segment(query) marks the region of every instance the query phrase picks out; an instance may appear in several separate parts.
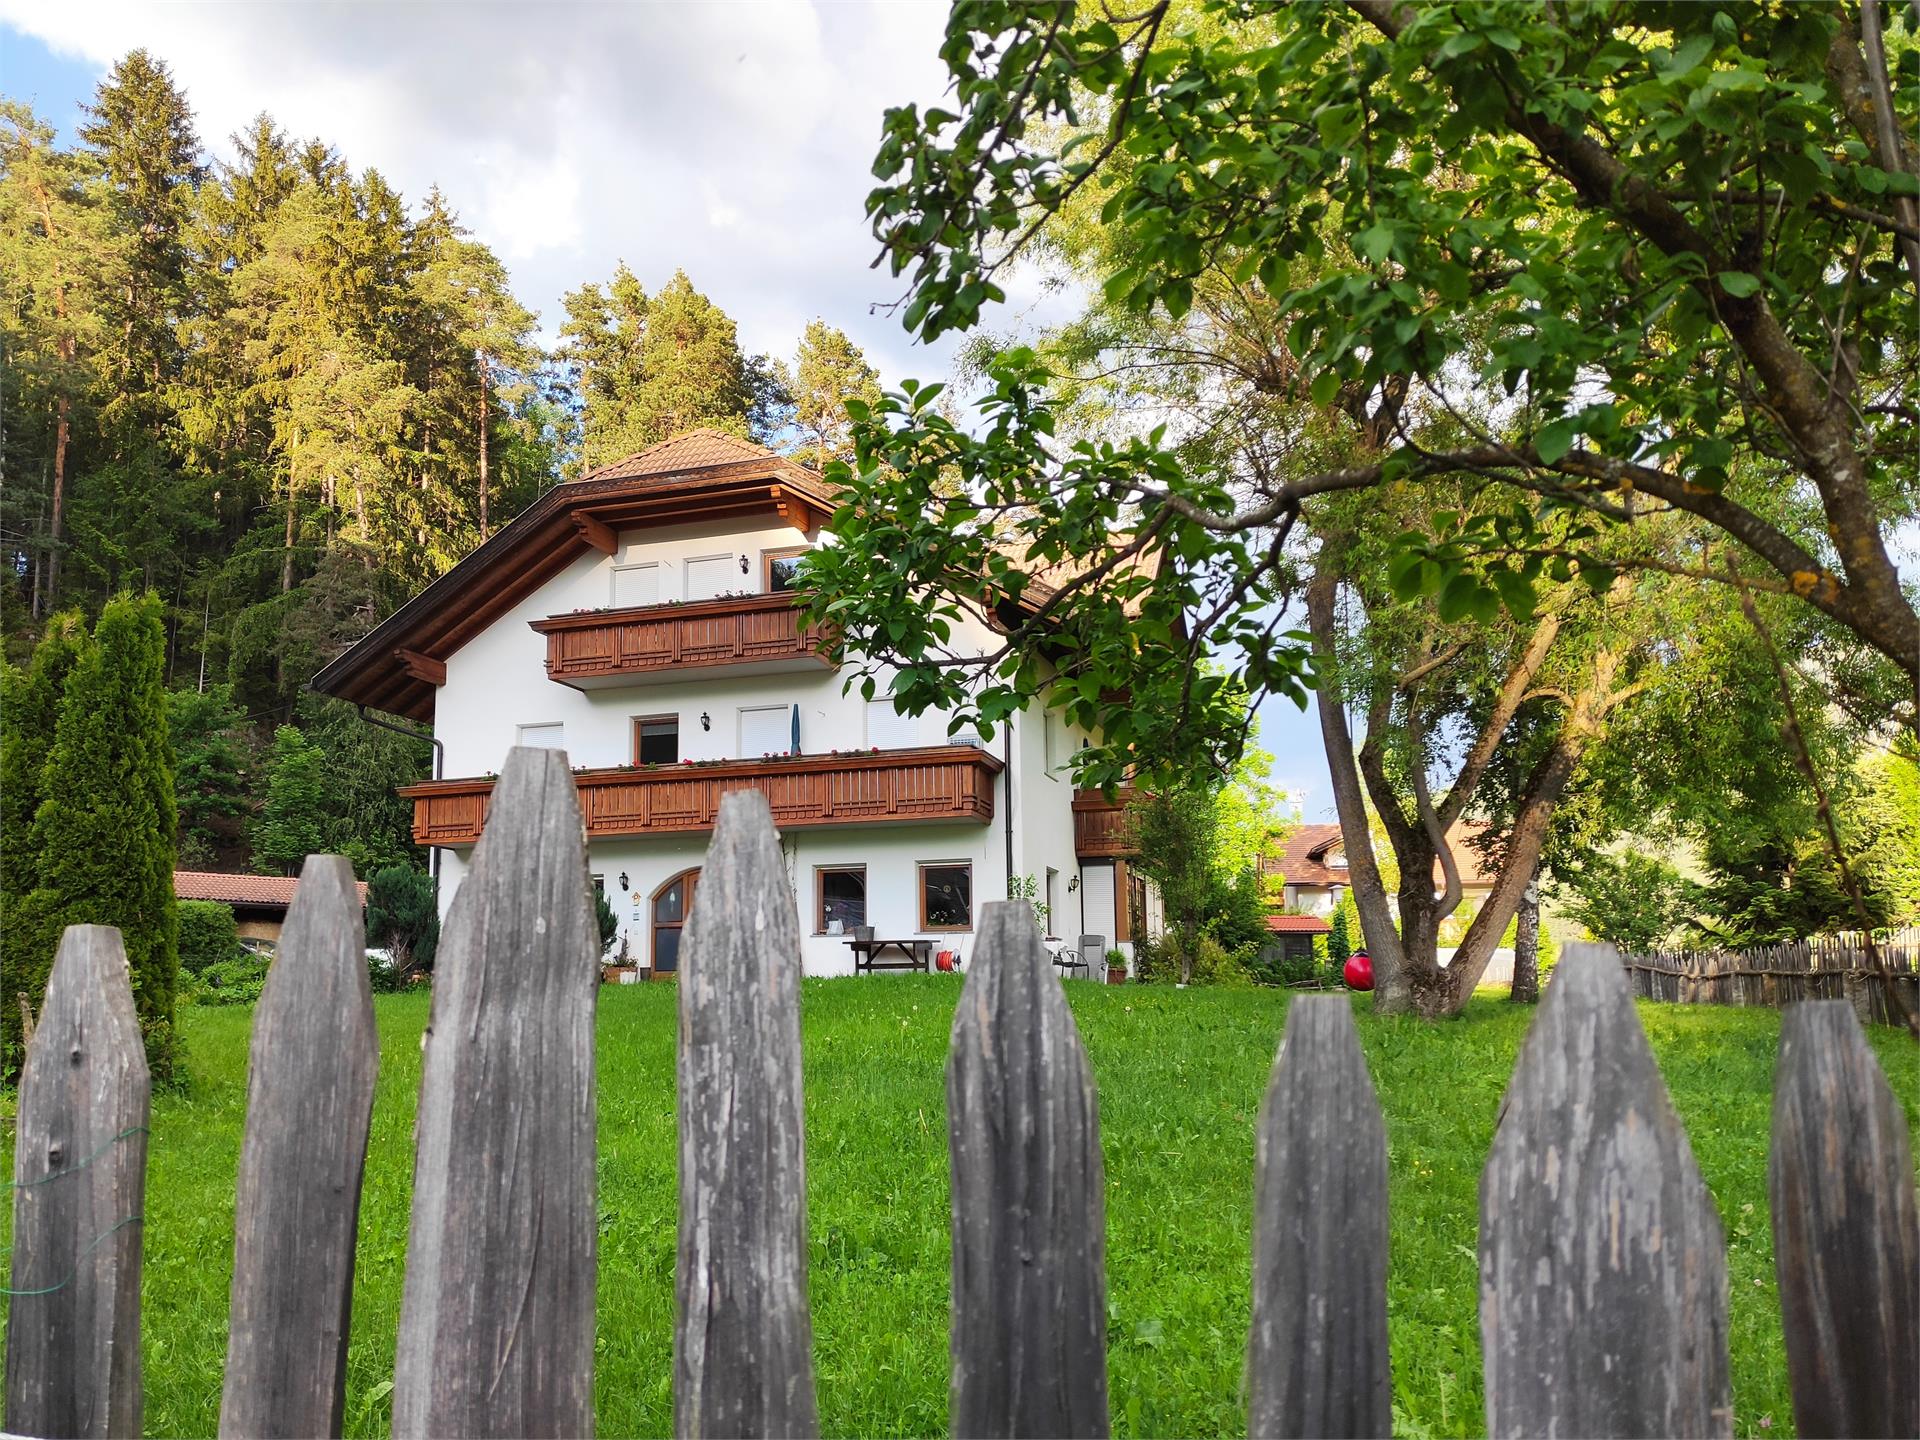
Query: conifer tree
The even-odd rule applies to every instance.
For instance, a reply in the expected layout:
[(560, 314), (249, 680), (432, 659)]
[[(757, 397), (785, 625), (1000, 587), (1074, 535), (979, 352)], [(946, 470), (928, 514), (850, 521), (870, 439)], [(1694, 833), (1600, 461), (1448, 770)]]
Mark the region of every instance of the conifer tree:
[(251, 832), (255, 868), (266, 874), (295, 875), (307, 855), (326, 851), (324, 819), (328, 786), (324, 752), (309, 742), (299, 728), (287, 724), (277, 728), (268, 765), (267, 792)]
[(801, 339), (789, 387), (793, 406), (793, 423), (802, 438), (792, 457), (817, 470), (833, 459), (852, 460), (854, 455), (846, 403), (851, 398), (873, 406), (880, 398), (879, 376), (860, 350), (844, 332), (817, 319), (809, 323)]
[(32, 839), (38, 850), (38, 888), (33, 897), (41, 950), (27, 979), (37, 1000), (62, 929), (73, 924), (104, 924), (119, 927), (127, 953), (137, 1008), (153, 1072), (164, 1079), (172, 1063), (174, 995), (178, 969), (178, 923), (173, 891), (176, 821), (173, 770), (165, 702), (163, 605), (157, 595), (121, 596), (106, 604), (89, 645), (68, 674)]
[(5, 689), (0, 692), (0, 897), (20, 897), (32, 890), (38, 879), (37, 852), (32, 843), (34, 817), (45, 794), (45, 766), (53, 742), (67, 676), (90, 641), (82, 616), (75, 610), (52, 616), (24, 672), (8, 666), (0, 677)]

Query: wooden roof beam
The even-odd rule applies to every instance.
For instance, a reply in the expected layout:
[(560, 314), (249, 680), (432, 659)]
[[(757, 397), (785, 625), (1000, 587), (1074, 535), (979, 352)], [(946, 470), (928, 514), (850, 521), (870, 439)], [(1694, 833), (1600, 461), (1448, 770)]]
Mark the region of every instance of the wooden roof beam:
[(413, 649), (399, 648), (394, 653), (405, 672), (412, 679), (435, 686), (444, 686), (447, 678), (446, 661)]
[(581, 511), (574, 511), (571, 517), (574, 527), (589, 546), (610, 556), (618, 549), (618, 536), (614, 530), (596, 517)]

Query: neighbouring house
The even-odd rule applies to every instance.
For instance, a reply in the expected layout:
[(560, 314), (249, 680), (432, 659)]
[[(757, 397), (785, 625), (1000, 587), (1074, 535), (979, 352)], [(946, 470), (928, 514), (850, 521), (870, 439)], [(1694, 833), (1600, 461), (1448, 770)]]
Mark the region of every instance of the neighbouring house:
[[(1280, 856), (1267, 856), (1262, 863), (1263, 874), (1283, 877), (1283, 908), (1301, 915), (1331, 916), (1350, 884), (1341, 830), (1339, 824), (1306, 824), (1292, 831)], [(1470, 842), (1484, 832), (1485, 826), (1463, 821), (1447, 833), (1461, 880), (1462, 894), (1461, 913), (1469, 914), (1478, 908), (1492, 888), (1495, 877), (1485, 869), (1480, 851)], [(1435, 892), (1441, 888), (1441, 873), (1436, 861)]]
[[(848, 936), (867, 925), (876, 939), (925, 940), (966, 957), (980, 904), (1007, 896), (1009, 879), (1031, 878), (1050, 933), (1072, 944), (1088, 933), (1128, 953), (1139, 926), (1158, 928), (1158, 900), (1134, 870), (1122, 796), (1074, 790), (1069, 757), (1088, 739), (1039, 705), (1007, 722), (988, 744), (939, 713), (910, 716), (849, 690), (792, 591), (798, 559), (828, 535), (838, 498), (818, 475), (764, 448), (714, 431), (693, 431), (556, 487), (315, 676), (315, 690), (432, 726), (441, 758), (436, 777), (401, 789), (414, 806), (414, 839), (440, 852), (442, 907), (450, 903), (484, 825), (493, 778), (513, 745), (562, 747), (575, 771), (593, 878), (620, 921), (615, 953), (658, 977), (672, 974), (721, 794), (758, 788), (772, 805), (799, 911), (808, 974), (849, 973)], [(976, 622), (953, 643), (983, 650), (1000, 642), (990, 623)], [(1023, 603), (1043, 603), (1047, 589), (1036, 581)]]
[(1296, 914), (1279, 914), (1266, 916), (1266, 925), (1271, 937), (1266, 948), (1277, 951), (1280, 958), (1289, 961), (1311, 961), (1315, 937), (1330, 933), (1331, 927), (1328, 921), (1317, 916)]
[[(210, 901), (227, 904), (234, 913), (239, 939), (277, 942), (298, 882), (295, 878), (219, 872), (174, 871), (174, 892), (177, 900)], [(358, 882), (355, 889), (364, 907), (366, 883)]]

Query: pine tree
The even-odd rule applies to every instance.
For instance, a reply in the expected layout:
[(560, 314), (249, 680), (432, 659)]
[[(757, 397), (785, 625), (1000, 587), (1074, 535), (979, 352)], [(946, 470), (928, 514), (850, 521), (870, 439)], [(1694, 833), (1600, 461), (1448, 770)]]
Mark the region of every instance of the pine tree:
[(30, 978), (43, 988), (57, 936), (68, 925), (93, 923), (118, 926), (128, 955), (136, 1005), (155, 1076), (169, 1075), (173, 1056), (173, 1008), (178, 969), (178, 924), (173, 891), (176, 821), (173, 771), (164, 688), (165, 637), (159, 596), (118, 597), (106, 604), (89, 645), (68, 674), (32, 839), (38, 850), (36, 906), (43, 951)]
[(67, 676), (90, 643), (83, 618), (76, 610), (52, 616), (25, 672), (6, 667), (0, 699), (0, 896), (19, 897), (32, 890), (38, 879), (38, 853), (32, 842), (34, 817), (45, 794), (45, 765), (52, 747)]
[(251, 832), (255, 868), (265, 874), (295, 875), (307, 855), (326, 851), (323, 817), (329, 781), (324, 753), (295, 726), (284, 725), (276, 729), (268, 767), (267, 792)]
[(1326, 946), (1328, 959), (1337, 974), (1353, 951), (1353, 939), (1349, 921), (1348, 897), (1344, 895), (1335, 907), (1330, 923), (1331, 927)]
[(809, 323), (801, 339), (789, 387), (793, 404), (793, 423), (802, 438), (792, 458), (817, 469), (834, 459), (852, 460), (853, 452), (846, 402), (852, 398), (871, 405), (880, 399), (878, 374), (846, 334), (818, 319)]

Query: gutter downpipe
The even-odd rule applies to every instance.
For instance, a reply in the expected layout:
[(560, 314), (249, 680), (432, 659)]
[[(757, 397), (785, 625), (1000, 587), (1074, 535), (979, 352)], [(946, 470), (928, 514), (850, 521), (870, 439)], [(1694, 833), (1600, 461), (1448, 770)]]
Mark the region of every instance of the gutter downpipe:
[[(360, 719), (366, 723), (412, 739), (424, 739), (433, 747), (433, 756), (431, 780), (441, 780), (444, 761), (444, 742), (432, 734), (411, 729), (372, 715), (365, 704), (356, 704), (355, 708)], [(440, 861), (440, 847), (429, 845), (429, 873), (437, 910)]]
[(1011, 748), (1011, 721), (1003, 721), (1003, 777), (1005, 789), (1005, 884), (1008, 898), (1012, 895), (1012, 883), (1014, 879), (1014, 807), (1013, 756)]

